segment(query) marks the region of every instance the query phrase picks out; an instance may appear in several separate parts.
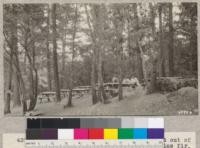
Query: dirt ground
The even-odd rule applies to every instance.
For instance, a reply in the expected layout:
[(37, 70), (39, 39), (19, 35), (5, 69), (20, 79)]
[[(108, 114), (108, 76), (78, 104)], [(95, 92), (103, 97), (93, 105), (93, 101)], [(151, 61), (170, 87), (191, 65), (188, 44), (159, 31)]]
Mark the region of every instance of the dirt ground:
[[(175, 115), (189, 115), (198, 113), (198, 106), (194, 105), (198, 103), (198, 95), (197, 89), (191, 88), (184, 88), (184, 89), (174, 93), (167, 94), (155, 93), (148, 95), (145, 94), (145, 90), (141, 87), (139, 87), (134, 90), (124, 89), (124, 99), (120, 101), (116, 97), (109, 100), (112, 102), (108, 104), (97, 103), (99, 104), (92, 105), (92, 100), (90, 94), (86, 94), (79, 98), (75, 96), (72, 101), (73, 103), (73, 107), (64, 108), (63, 106), (67, 103), (67, 98), (62, 99), (62, 101), (58, 103), (45, 101), (41, 104), (38, 100), (35, 110), (45, 116), (62, 116), (66, 115), (70, 116), (87, 115), (158, 115), (162, 116)], [(22, 111), (20, 107), (12, 109), (12, 113), (7, 116), (21, 116)]]

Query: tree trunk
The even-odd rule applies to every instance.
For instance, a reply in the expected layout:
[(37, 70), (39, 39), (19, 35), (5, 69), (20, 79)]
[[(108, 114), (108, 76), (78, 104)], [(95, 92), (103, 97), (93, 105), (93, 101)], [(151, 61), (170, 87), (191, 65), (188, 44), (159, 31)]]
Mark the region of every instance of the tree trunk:
[(15, 81), (16, 85), (17, 88), (15, 88), (16, 90), (16, 98), (14, 102), (14, 106), (21, 106), (21, 94), (22, 96), (21, 92), (20, 88), (21, 90), (21, 84), (22, 82), (20, 81), (23, 81), (21, 73), (21, 69), (20, 68), (18, 55), (18, 51), (17, 49), (14, 53), (15, 65), (15, 70), (16, 76), (15, 74), (16, 79), (15, 77), (16, 83)]
[(95, 74), (96, 68), (96, 56), (97, 58), (96, 53), (96, 40), (94, 36), (94, 31), (92, 29), (90, 21), (90, 17), (87, 9), (87, 5), (85, 5), (85, 10), (87, 17), (87, 21), (90, 32), (90, 35), (93, 42), (92, 51), (93, 52), (92, 55), (92, 64), (91, 79), (91, 87), (92, 99), (92, 103), (95, 104), (98, 102), (97, 96), (96, 93), (96, 72)]
[(35, 62), (32, 63), (34, 63), (33, 72), (34, 76), (33, 74), (34, 78), (33, 76), (33, 98), (31, 100), (29, 108), (29, 111), (34, 110), (35, 107), (37, 103), (38, 88), (38, 76), (37, 69), (35, 67)]
[(5, 114), (11, 113), (10, 107), (11, 99), (12, 89), (11, 91), (12, 87), (12, 80), (13, 70), (12, 66), (13, 62), (13, 51), (12, 50), (14, 49), (11, 49), (10, 59), (9, 68), (8, 84), (8, 89), (6, 93), (7, 96), (5, 100), (4, 113)]
[(142, 69), (141, 67), (142, 72), (141, 72), (143, 75), (143, 83), (147, 84), (147, 79), (145, 66), (144, 55), (143, 50), (139, 42), (138, 45), (140, 54), (141, 64)]
[[(38, 86), (38, 76), (37, 69), (35, 63), (36, 54), (35, 51), (36, 50), (35, 47), (35, 42), (33, 41), (29, 47), (30, 47), (29, 50), (30, 50), (28, 54), (28, 49), (26, 49), (28, 58), (29, 59), (30, 69), (30, 78), (31, 80), (30, 91), (33, 91), (30, 94), (30, 105), (28, 110), (30, 111), (34, 110), (35, 107), (37, 102)], [(32, 39), (34, 35), (33, 34), (33, 30), (32, 25), (29, 30), (30, 30), (30, 36)], [(32, 24), (31, 21), (30, 19), (30, 24)]]
[[(28, 110), (27, 104), (26, 93), (27, 93), (25, 89), (25, 86), (24, 81), (22, 76), (21, 71), (19, 64), (19, 61), (17, 57), (16, 60), (16, 66), (15, 64), (16, 68), (16, 72), (18, 73), (16, 73), (18, 78), (19, 86), (20, 95), (20, 99), (22, 103), (22, 115), (26, 115), (25, 114)], [(18, 57), (17, 55), (14, 56)]]
[(119, 56), (119, 90), (118, 91), (119, 95), (118, 98), (120, 102), (123, 98), (123, 89), (122, 84), (123, 80), (123, 76), (122, 72), (123, 74), (122, 67), (122, 61), (123, 63), (121, 53)]
[[(118, 30), (117, 32), (118, 44), (117, 42), (118, 57), (118, 67), (119, 83), (119, 89), (118, 91), (119, 95), (118, 97), (119, 101), (123, 100), (123, 88), (122, 84), (123, 80), (123, 69), (122, 71), (123, 67), (123, 45), (122, 47), (123, 41), (122, 43), (123, 39), (122, 34), (123, 29), (123, 25), (121, 26), (116, 25), (121, 28), (116, 29)], [(124, 20), (119, 20), (122, 21)]]
[(168, 50), (169, 56), (169, 76), (173, 76), (174, 74), (174, 36), (173, 21), (173, 16), (172, 12), (173, 13), (172, 11), (173, 7), (172, 3), (169, 3), (169, 52)]
[(155, 58), (152, 64), (153, 64), (153, 66), (149, 81), (147, 84), (147, 94), (150, 94), (155, 92), (157, 88), (156, 81), (157, 83), (157, 61)]
[(51, 54), (49, 46), (49, 42), (50, 38), (49, 39), (50, 33), (49, 34), (50, 26), (50, 9), (48, 5), (48, 9), (47, 24), (47, 33), (46, 42), (46, 46), (47, 52), (46, 50), (47, 56), (46, 54), (47, 58), (47, 76), (48, 86), (48, 90), (51, 91), (52, 90), (51, 79)]
[[(33, 30), (31, 24), (32, 26), (31, 20), (29, 16), (30, 16), (30, 9), (28, 7), (24, 7), (25, 12), (27, 13), (27, 18), (26, 16), (25, 22), (27, 26), (25, 29), (25, 39), (24, 43), (25, 57), (27, 57), (29, 64), (29, 80), (30, 82), (29, 89), (27, 90), (25, 90), (25, 86), (24, 84), (22, 90), (24, 95), (22, 100), (23, 104), (23, 112), (24, 114), (27, 109), (27, 100), (30, 99), (30, 104), (28, 110), (29, 111), (33, 110), (36, 104), (37, 99), (35, 93), (36, 93), (35, 90), (37, 90), (35, 83), (35, 81), (38, 81), (35, 78), (34, 72), (35, 64), (35, 47), (34, 42), (31, 42), (29, 45), (28, 42), (29, 36), (31, 40), (33, 36)], [(28, 90), (28, 95), (27, 96), (27, 92)]]
[(34, 73), (32, 65), (31, 64), (29, 68), (30, 72), (29, 70), (30, 77), (29, 75), (30, 84), (29, 88), (30, 94), (29, 93), (30, 99), (30, 105), (28, 110), (30, 111), (34, 109), (35, 105), (34, 106), (36, 98), (35, 97), (35, 84)]
[(96, 104), (98, 101), (96, 93), (96, 78), (95, 80), (96, 73), (95, 75), (96, 63), (95, 65), (96, 62), (95, 49), (93, 49), (92, 61), (92, 65), (91, 80), (91, 84), (92, 88), (91, 86), (92, 96), (92, 100), (93, 104)]
[(99, 51), (98, 66), (98, 86), (99, 86), (98, 90), (99, 92), (98, 99), (104, 102), (105, 104), (107, 100), (107, 97), (105, 93), (103, 84), (103, 80), (102, 73), (103, 75), (102, 70), (102, 51), (101, 47), (99, 47)]
[(21, 106), (21, 101), (20, 97), (21, 99), (20, 95), (21, 97), (20, 90), (20, 84), (21, 82), (20, 77), (18, 73), (18, 68), (17, 68), (19, 64), (18, 63), (18, 59), (15, 59), (19, 57), (18, 56), (16, 57), (15, 53), (13, 58), (14, 58), (15, 65), (14, 66), (14, 71), (15, 73), (14, 78), (14, 82), (12, 83), (14, 83), (13, 87), (14, 85), (13, 96), (13, 107), (16, 107)]
[(21, 106), (20, 96), (20, 92), (19, 87), (20, 89), (19, 83), (19, 79), (17, 75), (16, 76), (17, 71), (15, 67), (14, 83), (13, 87), (14, 85), (13, 96), (13, 107), (16, 107)]
[[(16, 52), (18, 50), (17, 47), (17, 23), (16, 25), (17, 20), (15, 16), (14, 19), (12, 23), (13, 27), (11, 29), (11, 37), (10, 41), (11, 39), (10, 54), (9, 70), (8, 83), (8, 91), (6, 95), (7, 95), (5, 99), (4, 114), (6, 114), (11, 113), (10, 106), (11, 101), (12, 87), (13, 72), (13, 68), (14, 62), (13, 64), (14, 52)], [(13, 15), (16, 14), (16, 9), (14, 5), (12, 8), (12, 11)]]
[(56, 95), (56, 100), (57, 102), (61, 101), (60, 91), (59, 76), (58, 67), (57, 52), (57, 40), (56, 42), (57, 38), (56, 23), (56, 4), (52, 4), (52, 21), (53, 37), (53, 54), (54, 70), (54, 79), (55, 83)]
[(65, 57), (66, 51), (65, 52), (66, 45), (66, 35), (67, 35), (66, 31), (67, 31), (66, 27), (68, 23), (68, 18), (69, 17), (65, 16), (64, 21), (64, 25), (62, 35), (62, 71), (61, 69), (62, 73), (61, 84), (61, 88), (63, 88), (68, 87), (64, 84), (66, 84), (65, 73), (66, 72), (65, 69), (66, 65), (65, 64), (66, 60), (65, 62), (66, 56)]
[(21, 72), (20, 64), (19, 63), (18, 50), (15, 50), (14, 53), (14, 60), (15, 58), (14, 64), (15, 68), (16, 76), (17, 81), (19, 94), (20, 95), (18, 99), (17, 97), (16, 100), (19, 100), (16, 102), (20, 101), (20, 105), (22, 101), (23, 108), (22, 106), (23, 110), (23, 116), (27, 110), (27, 105), (24, 95), (25, 97), (25, 87), (23, 78)]
[(19, 62), (19, 58), (18, 60), (17, 52), (15, 56), (16, 58), (16, 70), (19, 84), (20, 98), (20, 99), (22, 103), (22, 107), (23, 111), (22, 109), (23, 116), (28, 109), (27, 106), (27, 102), (25, 96), (26, 93), (24, 81), (22, 76), (20, 67)]
[[(147, 94), (150, 94), (155, 92), (156, 90), (156, 86), (157, 70), (157, 57), (154, 55), (152, 55), (153, 59), (152, 65), (153, 67), (150, 74), (150, 78), (148, 79), (147, 86)], [(153, 42), (156, 42), (156, 35), (155, 22), (155, 18), (156, 14), (155, 13), (155, 9), (154, 11), (155, 7), (154, 7), (151, 2), (149, 7), (151, 12), (151, 24), (152, 32)], [(153, 45), (153, 49), (155, 49), (156, 48), (154, 44)]]
[[(144, 71), (143, 56), (141, 50), (139, 43), (139, 36), (136, 36), (136, 52), (137, 60), (138, 64), (137, 62), (138, 68), (137, 66), (138, 71), (137, 73), (139, 81), (141, 82), (144, 81), (144, 73), (143, 69)], [(136, 24), (135, 27), (135, 31), (138, 32), (140, 28), (139, 25), (139, 20), (137, 8), (137, 4), (134, 4), (134, 19)]]
[[(14, 82), (13, 98), (13, 107), (20, 106), (21, 106), (20, 93), (20, 88), (19, 90), (20, 86), (19, 87), (20, 83), (20, 79), (18, 75), (16, 75), (17, 71), (16, 67), (15, 66), (15, 65), (19, 65), (18, 56), (18, 48), (17, 43), (18, 45), (17, 30), (17, 18), (14, 18), (14, 23), (12, 27), (14, 36), (13, 37), (13, 43), (12, 41), (13, 49), (13, 62), (16, 64), (13, 64), (13, 69), (15, 73), (14, 77), (13, 77), (14, 79), (13, 84)], [(16, 14), (17, 12), (16, 13), (15, 8), (13, 5), (14, 11), (13, 13)]]
[(160, 4), (158, 9), (159, 13), (159, 31), (160, 45), (159, 44), (160, 48), (160, 52), (159, 65), (159, 76), (162, 77), (160, 76), (165, 76), (165, 64), (164, 60), (165, 62), (163, 47), (163, 32), (162, 17), (162, 4)]
[(131, 37), (131, 33), (132, 27), (131, 29), (132, 24), (132, 20), (131, 13), (130, 13), (132, 9), (133, 8), (128, 8), (127, 11), (127, 22), (128, 20), (127, 25), (127, 29), (128, 31), (127, 36), (128, 34), (127, 39), (128, 37), (127, 41), (128, 40), (127, 42), (129, 51), (129, 56), (131, 57), (130, 61), (131, 59), (131, 66), (132, 72), (130, 76), (132, 76), (135, 72), (136, 74), (137, 76), (137, 71), (135, 67), (136, 67), (136, 63), (135, 60), (136, 62), (135, 58), (136, 58), (135, 54), (135, 50), (132, 45), (132, 41), (133, 42)]
[(189, 59), (190, 63), (188, 69), (189, 67), (190, 73), (191, 76), (195, 76), (196, 77), (198, 70), (198, 45), (197, 47), (198, 40), (197, 35), (198, 37), (198, 32), (196, 28), (197, 28), (198, 25), (197, 24), (198, 20), (197, 22), (198, 17), (195, 15), (198, 8), (197, 9), (197, 5), (193, 6), (193, 9), (189, 16), (190, 18), (190, 22), (191, 22), (189, 26), (188, 26), (190, 29), (191, 34), (189, 38), (189, 46), (190, 50)]
[[(61, 88), (65, 88), (65, 53), (66, 41), (66, 37), (62, 37), (62, 71), (61, 84)], [(66, 36), (66, 35), (67, 34), (63, 35)]]
[[(119, 101), (123, 99), (123, 88), (122, 84), (123, 80), (123, 64), (124, 60), (123, 45), (123, 34), (122, 36), (123, 31), (124, 23), (123, 25), (124, 21), (124, 8), (116, 7), (115, 10), (116, 15), (120, 16), (116, 18), (115, 16), (114, 21), (114, 23), (116, 39), (117, 39), (115, 44), (116, 46), (117, 57), (118, 73), (119, 84), (118, 87), (118, 97)], [(130, 28), (129, 23), (128, 26), (128, 45), (130, 48), (130, 38), (129, 34)]]
[(70, 79), (70, 89), (68, 102), (67, 106), (69, 107), (73, 106), (72, 103), (72, 98), (73, 94), (72, 90), (73, 92), (74, 82), (73, 76), (74, 74), (74, 66), (75, 50), (75, 41), (77, 29), (77, 24), (78, 14), (78, 10), (77, 5), (76, 3), (75, 14), (74, 22), (73, 26), (74, 24), (73, 28), (72, 41), (72, 59), (71, 64)]
[(97, 67), (98, 71), (98, 87), (99, 85), (98, 89), (99, 93), (98, 95), (98, 99), (105, 103), (107, 103), (107, 98), (106, 94), (104, 90), (103, 73), (102, 69), (103, 55), (103, 51), (104, 45), (103, 47), (104, 33), (104, 27), (103, 29), (104, 23), (104, 18), (105, 12), (102, 11), (103, 9), (102, 5), (98, 6), (96, 6), (95, 22), (95, 26), (97, 31), (97, 35), (99, 38), (99, 42), (97, 46), (98, 50), (98, 63)]
[[(17, 39), (17, 26), (15, 26), (15, 25), (17, 21), (13, 21), (15, 22), (12, 28), (14, 30), (15, 34), (13, 37), (13, 41), (15, 42), (12, 43), (13, 47), (14, 50), (12, 50), (13, 56), (13, 67), (14, 65), (16, 76), (15, 74), (17, 81), (17, 88), (14, 89), (18, 89), (15, 91), (20, 91), (15, 93), (17, 93), (16, 97), (17, 96), (15, 100), (14, 98), (14, 105), (16, 104), (20, 105), (22, 103), (19, 101), (22, 101), (23, 109), (23, 116), (27, 110), (27, 103), (24, 96), (25, 96), (25, 87), (23, 78), (21, 72), (19, 61), (18, 53), (17, 42), (18, 42)], [(20, 96), (18, 98), (18, 92)]]

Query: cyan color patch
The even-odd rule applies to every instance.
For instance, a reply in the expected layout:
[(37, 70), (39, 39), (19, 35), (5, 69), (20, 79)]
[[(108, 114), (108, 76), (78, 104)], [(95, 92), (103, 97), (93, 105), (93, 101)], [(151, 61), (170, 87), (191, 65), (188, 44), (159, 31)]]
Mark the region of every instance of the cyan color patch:
[(145, 128), (134, 128), (133, 131), (133, 139), (147, 139), (147, 129)]

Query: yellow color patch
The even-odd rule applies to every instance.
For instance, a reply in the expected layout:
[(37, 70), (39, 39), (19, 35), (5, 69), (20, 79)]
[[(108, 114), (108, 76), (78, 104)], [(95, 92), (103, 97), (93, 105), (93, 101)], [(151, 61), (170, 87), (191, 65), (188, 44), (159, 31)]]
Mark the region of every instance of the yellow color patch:
[(118, 139), (118, 129), (104, 129), (104, 139)]

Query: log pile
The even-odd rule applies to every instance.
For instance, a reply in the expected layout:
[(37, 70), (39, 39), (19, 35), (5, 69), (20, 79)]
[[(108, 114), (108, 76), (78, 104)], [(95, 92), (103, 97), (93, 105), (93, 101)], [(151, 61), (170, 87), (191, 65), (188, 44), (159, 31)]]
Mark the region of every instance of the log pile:
[(157, 79), (156, 86), (157, 84), (157, 88), (159, 91), (166, 92), (170, 92), (175, 91), (183, 87), (192, 87), (197, 88), (198, 86), (198, 80), (195, 78), (190, 78), (174, 77), (158, 77)]

